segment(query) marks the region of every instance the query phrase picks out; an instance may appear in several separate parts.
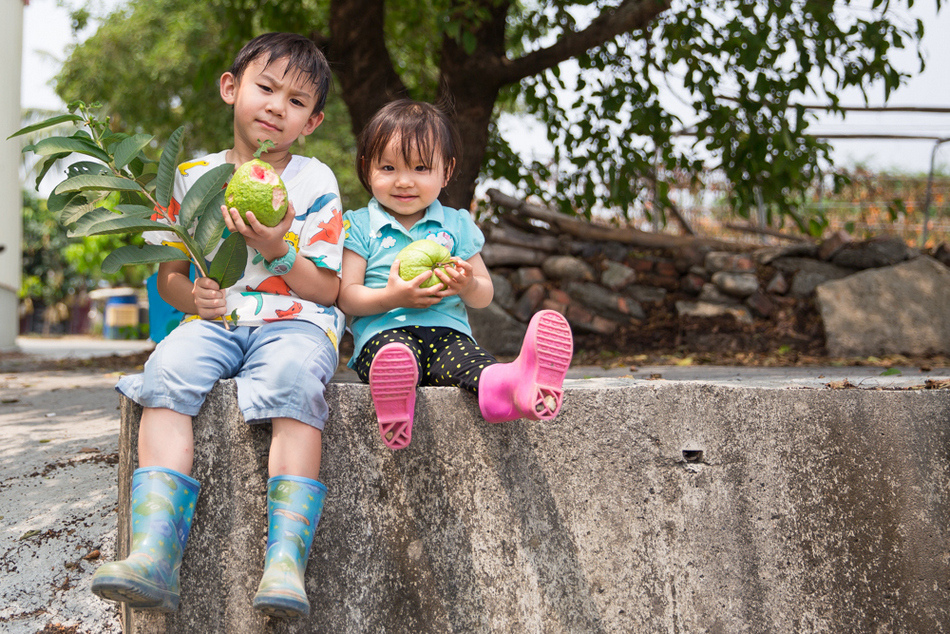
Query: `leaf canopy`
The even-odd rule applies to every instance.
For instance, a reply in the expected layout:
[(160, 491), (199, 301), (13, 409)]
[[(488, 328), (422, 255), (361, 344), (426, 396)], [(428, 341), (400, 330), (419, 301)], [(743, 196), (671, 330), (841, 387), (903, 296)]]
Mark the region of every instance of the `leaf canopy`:
[[(343, 125), (340, 101), (331, 95), (326, 122), (307, 144), (328, 140), (317, 152), (344, 180), (352, 175), (352, 135), (384, 101), (403, 95), (453, 103), (466, 146), (444, 198), (456, 206), (467, 207), (479, 178), (506, 179), (525, 195), (536, 195), (574, 214), (602, 207), (663, 222), (673, 183), (714, 169), (726, 177), (728, 198), (740, 216), (759, 204), (774, 205), (780, 215), (801, 212), (806, 188), (831, 159), (828, 145), (808, 134), (814, 118), (801, 104), (820, 100), (837, 107), (842, 91), (856, 88), (868, 95), (879, 89), (887, 97), (916, 69), (896, 68), (888, 51), (919, 45), (921, 25), (906, 17), (913, 0), (873, 3), (869, 6), (816, 0), (657, 0), (591, 0), (521, 3), (504, 0), (427, 0), (409, 3), (375, 0), (310, 0), (281, 4), (215, 0), (196, 5), (182, 0), (134, 0), (103, 23), (97, 33), (73, 51), (58, 79), (57, 90), (67, 100), (90, 94), (99, 95), (110, 110), (123, 113), (129, 129), (146, 128), (165, 136), (186, 120), (193, 150), (230, 146), (230, 110), (207, 106), (217, 100), (217, 79), (241, 45), (259, 32), (273, 30), (299, 31), (301, 23), (327, 53), (349, 114), (349, 126)], [(523, 128), (498, 123), (506, 112), (540, 121), (551, 156), (519, 156), (512, 148)], [(352, 207), (364, 204), (367, 195), (357, 189), (345, 203)], [(107, 60), (113, 72), (107, 77), (99, 72)]]

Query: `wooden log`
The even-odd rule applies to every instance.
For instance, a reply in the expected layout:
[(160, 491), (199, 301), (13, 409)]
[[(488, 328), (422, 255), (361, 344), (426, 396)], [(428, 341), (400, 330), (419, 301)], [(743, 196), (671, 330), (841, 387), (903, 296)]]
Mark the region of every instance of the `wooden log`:
[(482, 249), (481, 254), (484, 262), (489, 268), (511, 266), (540, 266), (547, 257), (546, 253), (533, 249), (516, 246), (486, 242)]
[(740, 251), (749, 250), (746, 245), (714, 239), (691, 236), (677, 236), (643, 231), (630, 227), (611, 227), (598, 225), (563, 214), (542, 206), (508, 196), (495, 189), (489, 189), (487, 193), (490, 200), (496, 205), (514, 210), (527, 216), (547, 223), (557, 230), (585, 240), (602, 241), (614, 241), (646, 248), (680, 248), (690, 246), (708, 246), (719, 250)]
[(812, 242), (812, 240), (806, 236), (789, 234), (773, 229), (765, 227), (759, 227), (748, 224), (730, 223), (724, 223), (724, 227), (736, 231), (769, 236), (796, 242)]
[[(554, 236), (535, 234), (515, 228), (506, 222), (502, 225), (488, 225), (482, 227), (487, 240), (495, 244), (502, 244), (554, 253), (564, 250), (561, 240)], [(504, 216), (500, 220), (505, 221)]]

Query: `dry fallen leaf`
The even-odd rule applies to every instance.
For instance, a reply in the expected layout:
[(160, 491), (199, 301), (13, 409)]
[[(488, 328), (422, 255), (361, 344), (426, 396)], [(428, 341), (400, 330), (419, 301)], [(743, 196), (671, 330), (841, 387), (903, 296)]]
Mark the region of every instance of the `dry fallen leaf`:
[(857, 387), (848, 380), (849, 379), (844, 379), (840, 381), (832, 381), (825, 385), (831, 389), (845, 389)]

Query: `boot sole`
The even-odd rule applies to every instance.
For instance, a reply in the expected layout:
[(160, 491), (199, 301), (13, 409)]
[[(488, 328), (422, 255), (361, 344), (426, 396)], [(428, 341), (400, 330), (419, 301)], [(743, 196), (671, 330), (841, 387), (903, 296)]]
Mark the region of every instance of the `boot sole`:
[(555, 311), (545, 310), (536, 314), (530, 326), (535, 326), (532, 338), (525, 344), (530, 344), (534, 354), (527, 365), (534, 371), (534, 383), (525, 393), (519, 394), (519, 408), (526, 413), (530, 412), (540, 420), (548, 420), (554, 418), (560, 410), (563, 399), (563, 383), (573, 356), (573, 337), (569, 324), (561, 314)]
[(134, 580), (121, 577), (107, 577), (94, 579), (91, 588), (92, 592), (101, 598), (106, 600), (126, 603), (129, 607), (139, 609), (156, 609), (160, 611), (171, 612), (177, 611), (180, 597)]
[(270, 617), (281, 618), (299, 618), (309, 616), (310, 607), (309, 604), (302, 604), (298, 601), (288, 598), (268, 596), (268, 597), (255, 598), (252, 604), (255, 609)]
[(418, 378), (418, 369), (415, 357), (411, 350), (402, 343), (390, 343), (380, 349), (373, 361), (369, 373), (369, 383), (378, 421), (380, 434), (385, 445), (391, 449), (396, 450), (404, 448), (410, 444), (416, 396), (416, 386)]

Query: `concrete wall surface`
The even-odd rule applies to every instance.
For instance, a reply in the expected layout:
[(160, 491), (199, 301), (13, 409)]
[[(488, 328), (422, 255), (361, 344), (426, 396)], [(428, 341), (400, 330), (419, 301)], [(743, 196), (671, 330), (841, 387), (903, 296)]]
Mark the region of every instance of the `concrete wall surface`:
[[(126, 632), (514, 633), (747, 632), (950, 632), (950, 390), (905, 391), (772, 389), (610, 379), (568, 380), (564, 407), (556, 422), (487, 424), (480, 417), (475, 398), (454, 388), (420, 388), (411, 447), (393, 453), (380, 442), (367, 386), (334, 382), (327, 391), (334, 411), (325, 432), (322, 479), (330, 489), (306, 574), (312, 613), (308, 621), (269, 620), (250, 606), (262, 571), (265, 541), (265, 485), (269, 426), (247, 427), (237, 410), (234, 382), (221, 381), (195, 420), (196, 454), (194, 477), (204, 484), (184, 563), (181, 609), (172, 616), (133, 610), (126, 618)], [(129, 486), (140, 408), (125, 400), (120, 441), (120, 544), (126, 544)]]

